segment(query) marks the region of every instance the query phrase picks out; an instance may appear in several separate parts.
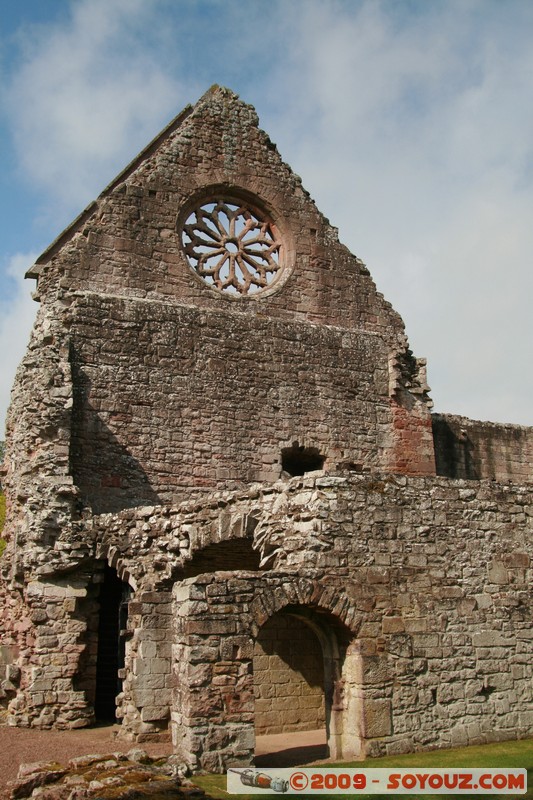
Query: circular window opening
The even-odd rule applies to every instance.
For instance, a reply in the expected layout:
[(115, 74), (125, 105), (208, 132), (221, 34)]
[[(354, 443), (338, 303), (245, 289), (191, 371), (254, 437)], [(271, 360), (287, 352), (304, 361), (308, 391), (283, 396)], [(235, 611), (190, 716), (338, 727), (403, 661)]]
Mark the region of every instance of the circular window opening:
[(246, 203), (229, 199), (218, 199), (202, 202), (190, 213), (182, 227), (181, 237), (186, 256), (191, 267), (206, 283), (222, 292), (235, 295), (250, 295), (268, 289), (280, 274), (282, 246), (280, 234), (273, 222), (260, 212)]

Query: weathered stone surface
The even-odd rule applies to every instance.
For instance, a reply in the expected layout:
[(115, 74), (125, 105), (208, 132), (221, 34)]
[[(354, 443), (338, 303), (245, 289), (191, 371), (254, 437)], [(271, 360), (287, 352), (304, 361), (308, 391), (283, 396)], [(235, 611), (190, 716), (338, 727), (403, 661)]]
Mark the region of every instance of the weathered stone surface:
[(533, 432), (531, 428), (515, 425), (507, 425), (476, 421), (453, 415), (435, 414), (432, 419), (434, 433), (437, 474), (457, 478), (480, 479), (486, 478), (501, 481), (511, 480), (518, 483), (528, 483), (532, 482), (531, 467), (533, 460)]
[(315, 730), (323, 728), (325, 724), (324, 689), (324, 670), (321, 646), (314, 632), (303, 621), (277, 614), (273, 616), (260, 630), (253, 653), (253, 665), (255, 708), (255, 735), (260, 735), (299, 730)]
[(112, 756), (92, 755), (73, 759), (65, 766), (54, 763), (41, 762), (21, 765), (17, 779), (11, 783), (10, 799), (15, 800), (37, 797), (47, 800), (83, 800), (96, 797), (113, 797), (117, 800), (135, 797), (182, 798), (201, 799), (206, 795), (184, 778), (185, 767), (173, 757), (157, 760), (149, 758), (143, 750), (132, 750), (127, 756), (119, 755)]
[(215, 87), (171, 124), (41, 256), (29, 275), (37, 279), (41, 309), (13, 390), (6, 459), (7, 547), (1, 562), (0, 700), (12, 725), (73, 728), (116, 713), (124, 736), (138, 742), (171, 737), (178, 758), (194, 769), (218, 770), (252, 761), (255, 732), (302, 729), (327, 723), (330, 753), (339, 758), (532, 735), (531, 549), (532, 543), (531, 431), (441, 416), (432, 420), (424, 361), (411, 355), (401, 318), (379, 294), (364, 264), (347, 250), (257, 123), (256, 112), (227, 90)]

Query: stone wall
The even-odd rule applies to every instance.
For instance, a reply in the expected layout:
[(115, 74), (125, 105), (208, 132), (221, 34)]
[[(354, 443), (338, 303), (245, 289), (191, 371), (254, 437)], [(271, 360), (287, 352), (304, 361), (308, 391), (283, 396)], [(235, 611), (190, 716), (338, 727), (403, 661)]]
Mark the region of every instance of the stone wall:
[[(97, 535), (122, 566), (140, 584), (174, 581), (178, 630), (174, 664), (177, 685), (173, 702), (174, 731), (180, 748), (211, 769), (237, 752), (244, 763), (243, 741), (250, 750), (254, 716), (253, 645), (260, 627), (285, 606), (330, 614), (326, 628), (336, 634), (341, 684), (351, 688), (332, 716), (346, 714), (346, 720), (332, 720), (331, 704), (327, 723), (332, 751), (377, 754), (530, 735), (533, 729), (531, 710), (531, 551), (533, 502), (530, 488), (494, 482), (350, 475), (311, 476), (244, 491), (215, 493), (209, 503), (183, 504), (178, 508), (136, 510), (100, 517)], [(195, 553), (218, 543), (248, 539), (261, 552), (263, 569), (259, 572), (216, 573), (180, 580)], [(335, 691), (331, 668), (325, 672), (325, 693)], [(229, 744), (226, 755), (213, 755), (223, 739)], [(224, 739), (230, 706), (232, 737)]]
[(533, 480), (533, 429), (516, 425), (508, 425), (477, 421), (458, 416), (438, 414), (434, 414), (432, 419), (435, 444), (435, 453), (437, 474), (457, 478), (480, 479), (486, 478), (501, 481), (512, 481), (518, 483), (527, 483)]
[[(279, 611), (311, 628), (321, 647), (325, 725), (331, 754), (338, 759), (532, 735), (531, 490), (531, 432), (500, 428), (487, 438), (484, 424), (434, 417), (438, 472), (464, 479), (437, 478), (425, 363), (410, 352), (401, 319), (376, 289), (364, 264), (346, 250), (257, 122), (255, 112), (227, 90), (216, 87), (174, 121), (41, 256), (32, 271), (42, 304), (26, 355), (17, 374), (8, 421), (6, 550), (0, 564), (2, 698), (12, 724), (70, 728), (92, 723), (98, 694), (98, 652), (102, 637), (102, 578), (111, 569), (131, 591), (118, 708), (123, 734), (139, 739), (173, 736), (174, 748), (192, 767), (220, 771), (232, 764), (249, 764), (254, 752), (255, 717), (262, 695), (260, 631)], [(183, 220), (197, 204), (222, 195), (262, 211), (281, 236), (280, 277), (262, 293), (232, 296), (207, 285), (189, 265), (181, 237)], [(283, 672), (292, 691), (283, 696), (293, 725), (304, 723), (301, 706), (288, 704), (304, 694), (300, 674), (311, 666), (292, 662)], [(287, 473), (324, 467), (289, 481)]]
[[(319, 473), (234, 492), (219, 492), (180, 506), (131, 509), (93, 519), (87, 539), (95, 542), (94, 558), (107, 560), (132, 587), (123, 692), (118, 701), (125, 735), (140, 737), (164, 736), (170, 713), (175, 747), (195, 767), (220, 770), (232, 763), (248, 763), (253, 752), (255, 707), (254, 680), (254, 647), (260, 628), (280, 610), (307, 619), (322, 647), (326, 725), (331, 752), (338, 757), (366, 753), (374, 755), (524, 736), (533, 733), (531, 567), (533, 498), (531, 487), (480, 481)], [(84, 653), (90, 643), (92, 586), (87, 568), (67, 578), (43, 578), (29, 582), (21, 609), (29, 609), (29, 619), (13, 625), (13, 642), (25, 648), (17, 662), (21, 671), (19, 689), (9, 708), (13, 722), (35, 725), (82, 725), (91, 718), (90, 690), (84, 681), (91, 662)], [(238, 554), (246, 540), (259, 552), (262, 569), (204, 573), (186, 579), (187, 568), (202, 551), (236, 542)]]
[[(84, 503), (97, 514), (130, 506), (179, 501), (191, 496), (191, 492), (233, 483), (272, 482), (282, 474), (281, 451), (295, 443), (315, 448), (323, 455), (327, 469), (342, 463), (356, 463), (359, 469), (376, 469), (392, 459), (391, 422), (387, 352), (378, 338), (360, 332), (251, 317), (235, 310), (207, 311), (152, 302), (148, 305), (109, 297), (79, 296), (70, 313), (71, 358), (75, 384), (72, 414), (71, 455), (72, 472)], [(104, 324), (108, 335), (100, 339)]]
[[(19, 368), (12, 392), (6, 427), (7, 440), (3, 484), (6, 496), (6, 520), (3, 535), (8, 542), (8, 548), (0, 566), (5, 581), (19, 581), (22, 590), (25, 571), (30, 562), (46, 572), (47, 555), (60, 533), (65, 534), (79, 518), (78, 491), (70, 471), (70, 447), (72, 396), (73, 391), (68, 339), (65, 335), (64, 309), (57, 316), (46, 309), (39, 309), (27, 352)], [(82, 550), (87, 551), (87, 544), (79, 540), (79, 551), (70, 553), (75, 564)], [(65, 551), (61, 559), (64, 566), (70, 557)]]
[(86, 648), (85, 636), (90, 615), (79, 617), (80, 604), (88, 597), (89, 574), (81, 572), (75, 578), (29, 581), (22, 594), (17, 587), (4, 593), (4, 602), (11, 613), (4, 621), (5, 639), (18, 670), (16, 693), (9, 701), (10, 721), (23, 726), (44, 728), (55, 727), (65, 729), (83, 727), (95, 720), (93, 709), (85, 691), (75, 686)]
[[(312, 620), (322, 645), (327, 728), (332, 752), (380, 754), (530, 735), (533, 730), (531, 707), (531, 565), (533, 499), (531, 488), (494, 482), (320, 473), (235, 492), (220, 492), (180, 506), (133, 509), (96, 518), (88, 538), (96, 542), (95, 558), (105, 557), (133, 587), (123, 694), (119, 699), (124, 731), (138, 737), (163, 735), (171, 713), (176, 747), (195, 764), (217, 769), (235, 758), (243, 764), (254, 747), (254, 644), (261, 626), (284, 607), (293, 614), (329, 614)], [(87, 606), (93, 589), (79, 576), (30, 582), (24, 599), (31, 616), (21, 630), (13, 628), (13, 642), (38, 635), (38, 650), (27, 640), (22, 660), (20, 689), (10, 708), (13, 719), (30, 724), (82, 724), (92, 715), (86, 687), (80, 691), (89, 662), (83, 660), (91, 617)], [(260, 553), (262, 569), (250, 572), (237, 569), (185, 578), (187, 568), (203, 550), (236, 542), (239, 554), (246, 539)], [(175, 586), (172, 613), (167, 587)]]
[[(70, 459), (71, 470), (82, 504), (97, 514), (130, 506), (182, 500), (193, 490), (227, 486), (232, 482), (273, 481), (281, 474), (280, 450), (294, 446), (319, 449), (328, 469), (345, 462), (357, 469), (379, 468), (409, 474), (434, 474), (434, 463), (427, 388), (417, 360), (410, 354), (402, 320), (377, 290), (364, 264), (339, 243), (336, 231), (322, 215), (268, 137), (257, 126), (256, 112), (227, 90), (215, 87), (192, 109), (186, 109), (99, 197), (92, 206), (43, 254), (29, 274), (38, 279), (43, 335), (33, 340), (32, 352), (17, 380), (18, 393), (13, 404), (11, 440), (36, 438), (43, 402), (63, 417), (61, 433), (51, 435), (50, 470), (62, 467), (58, 436)], [(227, 295), (205, 285), (188, 263), (179, 234), (183, 218), (199, 197), (232, 192), (244, 202), (260, 204), (279, 229), (283, 243), (282, 276), (270, 291), (249, 296)], [(68, 353), (67, 374), (50, 393), (50, 369), (42, 370), (47, 357), (63, 363)], [(14, 457), (8, 465), (13, 487), (24, 479)], [(34, 385), (42, 403), (29, 396)]]
[(315, 633), (299, 618), (286, 614), (276, 614), (260, 629), (254, 647), (253, 667), (255, 703), (255, 735), (271, 734), (301, 730), (317, 730), (325, 727), (324, 688), (324, 671), (322, 647)]
[(161, 741), (171, 736), (167, 732), (169, 722), (173, 681), (171, 673), (171, 650), (172, 610), (170, 593), (160, 592), (139, 592), (129, 604), (128, 613), (128, 643), (123, 673), (123, 690), (118, 699), (118, 718), (122, 719), (123, 733), (141, 742), (153, 740)]

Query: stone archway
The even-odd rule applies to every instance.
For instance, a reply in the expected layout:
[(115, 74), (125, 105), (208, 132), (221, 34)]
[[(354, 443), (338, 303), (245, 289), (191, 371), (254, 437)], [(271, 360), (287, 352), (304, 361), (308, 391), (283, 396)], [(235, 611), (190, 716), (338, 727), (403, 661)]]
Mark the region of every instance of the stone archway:
[(329, 757), (340, 758), (362, 755), (364, 751), (362, 671), (361, 656), (352, 632), (336, 616), (322, 608), (289, 603), (269, 618), (258, 631), (254, 647), (254, 693), (256, 698), (255, 725), (256, 734), (314, 730), (325, 727)]
[(265, 623), (280, 611), (289, 620), (297, 619), (314, 637), (313, 649), (320, 652), (322, 667), (320, 674), (323, 686), (324, 718), (330, 756), (339, 760), (363, 755), (366, 742), (363, 720), (363, 667), (357, 637), (361, 616), (340, 589), (311, 578), (294, 578), (285, 574), (249, 572), (240, 571), (236, 573), (218, 572), (191, 577), (175, 584), (173, 591), (173, 642), (172, 653), (173, 691), (171, 725), (175, 752), (193, 768), (220, 773), (231, 766), (248, 766), (254, 757), (255, 737), (254, 646)]

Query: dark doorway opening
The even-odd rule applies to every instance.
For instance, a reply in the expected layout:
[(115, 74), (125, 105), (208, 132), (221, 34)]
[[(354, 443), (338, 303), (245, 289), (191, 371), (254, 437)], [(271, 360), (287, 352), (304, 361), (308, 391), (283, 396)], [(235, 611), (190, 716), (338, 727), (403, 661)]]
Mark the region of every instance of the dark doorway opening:
[(291, 447), (282, 449), (281, 456), (282, 469), (292, 476), (301, 476), (308, 472), (322, 469), (325, 461), (325, 456), (321, 454), (317, 448), (313, 447), (305, 447), (295, 442)]
[(116, 721), (116, 697), (122, 690), (122, 682), (118, 672), (124, 668), (125, 648), (125, 637), (128, 603), (131, 592), (129, 585), (120, 580), (115, 570), (105, 565), (104, 577), (99, 596), (100, 611), (99, 615), (97, 661), (96, 668), (95, 716), (98, 721)]

